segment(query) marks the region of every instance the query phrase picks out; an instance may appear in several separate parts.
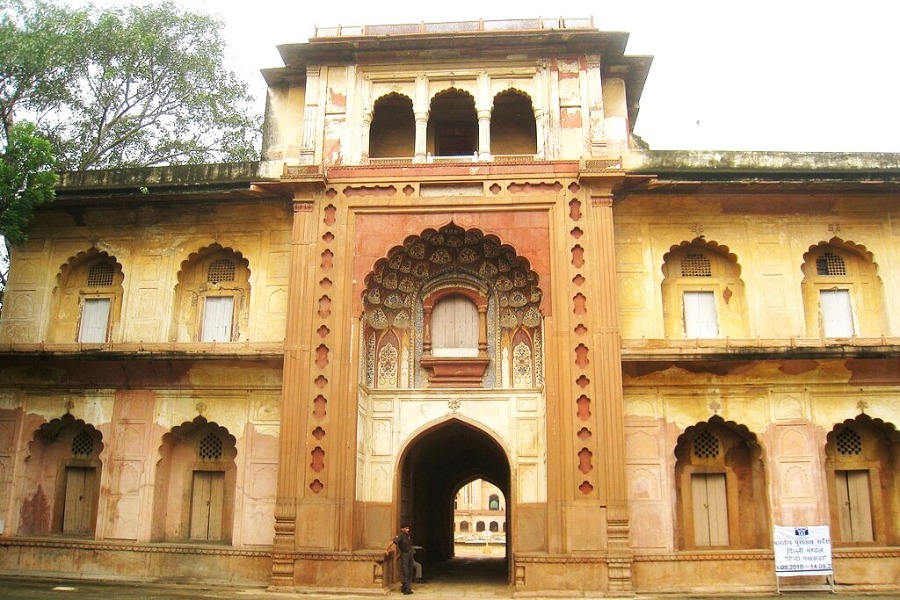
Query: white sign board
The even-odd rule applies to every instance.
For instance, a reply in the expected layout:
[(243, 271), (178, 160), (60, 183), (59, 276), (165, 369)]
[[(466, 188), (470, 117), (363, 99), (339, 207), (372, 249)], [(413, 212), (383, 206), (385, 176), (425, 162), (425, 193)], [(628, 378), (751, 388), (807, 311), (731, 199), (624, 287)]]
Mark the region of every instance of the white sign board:
[(833, 575), (830, 531), (828, 526), (774, 526), (774, 551), (776, 576)]

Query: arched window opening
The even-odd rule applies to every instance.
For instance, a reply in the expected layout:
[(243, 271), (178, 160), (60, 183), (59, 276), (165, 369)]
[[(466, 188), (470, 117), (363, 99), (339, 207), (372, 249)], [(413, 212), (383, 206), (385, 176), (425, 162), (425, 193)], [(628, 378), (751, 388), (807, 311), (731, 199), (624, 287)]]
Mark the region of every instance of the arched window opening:
[(495, 511), (500, 510), (500, 503), (499, 496), (495, 494), (491, 494), (489, 498), (489, 510)]
[(193, 421), (174, 428), (164, 436), (160, 452), (161, 458), (157, 473), (152, 536), (155, 541), (187, 541), (213, 543), (230, 543), (231, 539), (236, 471), (234, 459), (236, 455), (235, 440), (225, 428), (199, 417)]
[(802, 287), (807, 330), (810, 336), (829, 338), (849, 338), (855, 336), (875, 337), (885, 334), (887, 328), (884, 315), (882, 286), (870, 255), (859, 247), (850, 247), (837, 239), (810, 249), (805, 255), (802, 269), (804, 276)]
[(893, 516), (894, 508), (900, 504), (900, 492), (897, 488), (900, 469), (896, 459), (900, 454), (900, 433), (890, 425), (861, 414), (854, 420), (837, 425), (828, 435), (825, 449), (829, 499), (831, 508), (832, 538), (836, 545), (845, 546), (872, 545), (900, 545), (900, 525)]
[(87, 344), (105, 344), (115, 337), (119, 326), (124, 277), (121, 267), (115, 259), (94, 248), (71, 259), (69, 263), (63, 266), (58, 277), (58, 285), (54, 292), (54, 308), (49, 329), (49, 340), (59, 342), (77, 342)]
[(484, 532), (485, 530), (485, 522), (479, 520), (476, 524), (476, 531), (479, 532)]
[(705, 240), (695, 240), (672, 248), (664, 257), (662, 290), (665, 333), (666, 337), (700, 338), (745, 337), (747, 333), (743, 284), (735, 257), (727, 252), (727, 248)]
[(701, 423), (687, 429), (679, 438), (676, 448), (676, 502), (679, 518), (676, 529), (678, 547), (684, 549), (711, 548), (764, 548), (769, 540), (767, 521), (765, 470), (761, 458), (761, 449), (753, 435), (743, 427), (724, 422), (720, 417), (713, 417), (709, 422)]
[(474, 99), (470, 94), (456, 89), (450, 89), (436, 95), (431, 102), (430, 113), (426, 135), (428, 152), (436, 157), (473, 158), (478, 150), (478, 127)]
[(93, 427), (67, 413), (62, 417), (45, 424), (37, 430), (29, 447), (29, 457), (25, 464), (23, 496), (19, 529), (20, 535), (43, 535), (56, 534), (91, 537), (95, 532), (100, 491), (102, 466), (99, 456), (103, 449), (102, 434)]
[(491, 152), (495, 159), (501, 160), (505, 156), (526, 156), (533, 157), (537, 152), (537, 131), (534, 110), (531, 100), (523, 94), (514, 90), (509, 90), (498, 94), (495, 98), (491, 117), (490, 130)]
[(415, 149), (415, 121), (412, 101), (407, 97), (403, 95), (392, 93), (377, 100), (374, 106), (369, 136), (369, 158), (409, 158), (413, 156)]
[(247, 261), (238, 253), (215, 244), (189, 257), (182, 265), (178, 278), (172, 337), (177, 341), (230, 342), (239, 340), (246, 332), (248, 326), (249, 280), (250, 274)]

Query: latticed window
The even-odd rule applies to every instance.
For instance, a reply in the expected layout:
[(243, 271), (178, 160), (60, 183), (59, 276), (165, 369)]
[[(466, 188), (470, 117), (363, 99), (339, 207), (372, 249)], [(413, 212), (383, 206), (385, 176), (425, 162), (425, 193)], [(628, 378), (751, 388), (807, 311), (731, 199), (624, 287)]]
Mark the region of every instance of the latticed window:
[(701, 253), (688, 253), (683, 258), (681, 262), (681, 277), (712, 277), (711, 264), (708, 257)]
[(836, 435), (836, 442), (838, 453), (845, 456), (858, 455), (862, 453), (862, 441), (859, 435), (851, 428), (845, 427)]
[(693, 452), (695, 457), (702, 459), (717, 458), (720, 452), (719, 441), (717, 437), (709, 431), (705, 430), (696, 437), (693, 442)]
[(215, 434), (210, 433), (201, 440), (199, 450), (199, 455), (201, 460), (219, 460), (222, 458), (223, 450), (223, 443)]
[(223, 282), (230, 282), (235, 280), (235, 275), (236, 267), (234, 261), (227, 259), (219, 259), (212, 261), (209, 265), (207, 275), (207, 283), (216, 284)]
[(84, 458), (88, 458), (93, 454), (94, 444), (92, 436), (86, 431), (83, 430), (73, 438), (71, 450), (74, 457)]
[(109, 262), (99, 262), (90, 267), (87, 279), (87, 287), (107, 287), (113, 285), (113, 265)]
[(833, 253), (826, 252), (816, 260), (817, 274), (827, 276), (841, 276), (846, 275), (846, 267), (843, 258)]

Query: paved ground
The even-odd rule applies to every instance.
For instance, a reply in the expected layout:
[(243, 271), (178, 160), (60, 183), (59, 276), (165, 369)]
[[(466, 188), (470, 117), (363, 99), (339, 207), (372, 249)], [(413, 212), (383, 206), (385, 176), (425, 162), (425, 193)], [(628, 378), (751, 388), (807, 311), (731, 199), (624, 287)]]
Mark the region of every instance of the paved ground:
[[(132, 585), (85, 581), (0, 577), (0, 600), (98, 600), (105, 597), (120, 600), (175, 600), (184, 599), (209, 600), (357, 600), (352, 596), (318, 593), (293, 593), (271, 592), (261, 588), (229, 588), (194, 586)], [(505, 583), (506, 569), (503, 559), (488, 559), (472, 556), (463, 556), (430, 569), (426, 565), (426, 582), (414, 584), (414, 598), (437, 600), (470, 599), (496, 600), (515, 597)], [(738, 598), (745, 600), (831, 600), (900, 600), (900, 591), (894, 594), (847, 594), (838, 587), (836, 597), (827, 592), (785, 592), (782, 596), (753, 594), (716, 596), (715, 600)], [(636, 596), (634, 600), (709, 600), (709, 596), (643, 596)], [(528, 600), (561, 600), (565, 598), (601, 598), (602, 596), (583, 594), (574, 594), (566, 596), (520, 596)], [(384, 596), (368, 596), (367, 600), (386, 597), (391, 600), (407, 598), (395, 590)]]

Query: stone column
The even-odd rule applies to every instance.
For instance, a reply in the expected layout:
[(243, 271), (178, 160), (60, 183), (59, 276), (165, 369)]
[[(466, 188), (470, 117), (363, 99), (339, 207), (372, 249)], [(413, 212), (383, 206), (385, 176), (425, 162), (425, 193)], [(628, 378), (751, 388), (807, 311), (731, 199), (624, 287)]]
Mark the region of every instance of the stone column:
[(426, 76), (420, 75), (415, 82), (415, 97), (413, 100), (413, 105), (415, 120), (415, 153), (413, 159), (414, 163), (426, 163), (427, 135), (427, 127), (430, 110), (430, 104), (428, 80)]
[(289, 294), (283, 374), (278, 487), (275, 511), (275, 533), (273, 545), (271, 585), (275, 587), (290, 587), (294, 585), (294, 557), (296, 549), (296, 530), (297, 504), (301, 496), (300, 489), (305, 471), (305, 446), (308, 410), (305, 395), (306, 390), (304, 374), (310, 362), (309, 344), (305, 342), (309, 316), (312, 310), (306, 279), (315, 237), (315, 220), (312, 215), (314, 204), (310, 199), (296, 199), (293, 204), (291, 263), (289, 278)]
[(413, 160), (414, 163), (426, 163), (426, 142), (427, 130), (428, 112), (415, 112), (415, 152)]
[(478, 150), (477, 155), (479, 161), (491, 161), (490, 123), (493, 100), (491, 96), (491, 81), (489, 76), (485, 70), (478, 73), (478, 83), (476, 103), (476, 110), (478, 125)]
[(491, 114), (490, 110), (477, 110), (478, 122), (479, 141), (477, 157), (479, 161), (491, 161), (490, 140), (490, 120)]

